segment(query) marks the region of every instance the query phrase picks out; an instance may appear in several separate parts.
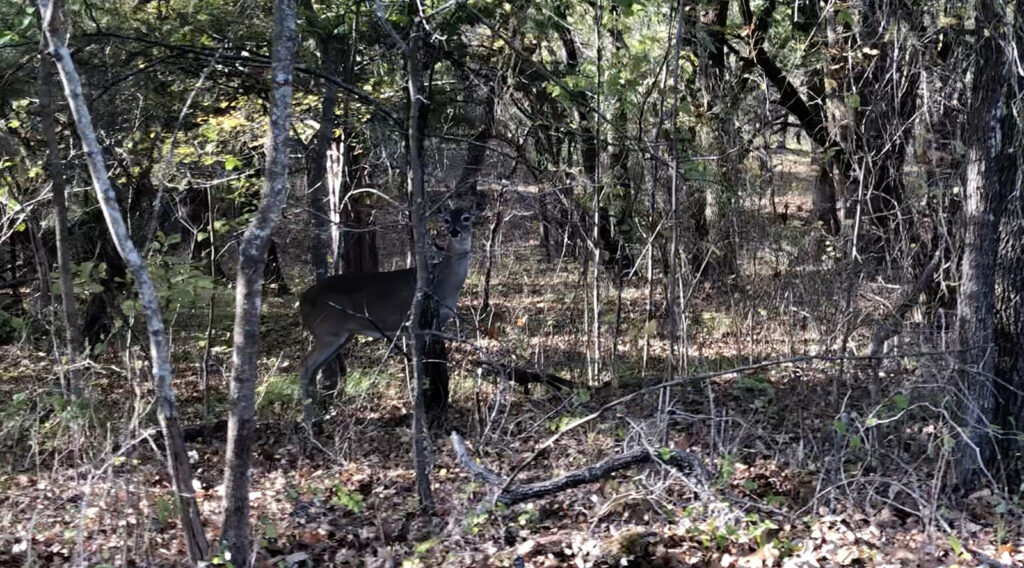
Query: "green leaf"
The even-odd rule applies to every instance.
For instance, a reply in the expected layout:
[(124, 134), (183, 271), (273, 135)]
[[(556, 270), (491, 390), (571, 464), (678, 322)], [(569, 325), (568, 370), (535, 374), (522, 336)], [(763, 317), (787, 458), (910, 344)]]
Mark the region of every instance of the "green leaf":
[(127, 315), (133, 315), (137, 313), (140, 307), (139, 301), (134, 300), (124, 300), (120, 305), (122, 311)]
[(847, 95), (845, 99), (847, 106), (853, 109), (859, 109), (861, 104), (861, 100), (858, 94), (854, 93), (854, 94)]
[(906, 410), (909, 406), (909, 399), (906, 395), (901, 393), (893, 396), (892, 400), (894, 405), (899, 411)]
[(241, 167), (242, 163), (237, 157), (229, 155), (224, 160), (224, 165), (225, 169), (230, 171)]
[(954, 535), (949, 535), (948, 541), (956, 557), (962, 556), (965, 552), (962, 544), (960, 540)]

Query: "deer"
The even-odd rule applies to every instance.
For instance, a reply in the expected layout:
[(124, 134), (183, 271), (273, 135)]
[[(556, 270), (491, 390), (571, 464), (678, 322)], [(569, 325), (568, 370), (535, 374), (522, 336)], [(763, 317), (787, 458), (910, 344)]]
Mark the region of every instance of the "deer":
[[(388, 339), (399, 333), (409, 319), (416, 283), (416, 268), (383, 272), (341, 274), (325, 278), (305, 290), (300, 297), (300, 314), (303, 325), (313, 335), (314, 345), (302, 360), (299, 379), (303, 410), (303, 421), (308, 426), (312, 424), (313, 385), (316, 373), (328, 362), (337, 356), (341, 375), (347, 372), (340, 354), (342, 347), (357, 335)], [(438, 309), (434, 324), (437, 330), (455, 316), (458, 297), (468, 275), (472, 244), (472, 221), (484, 208), (479, 202), (471, 208), (453, 207), (440, 214), (449, 240), (440, 260), (433, 265), (433, 278), (428, 292), (435, 300)]]

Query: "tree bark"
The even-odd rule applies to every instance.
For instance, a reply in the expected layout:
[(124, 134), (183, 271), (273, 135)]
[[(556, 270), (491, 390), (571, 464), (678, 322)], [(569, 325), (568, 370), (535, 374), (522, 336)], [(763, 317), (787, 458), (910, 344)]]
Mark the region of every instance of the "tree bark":
[(693, 219), (697, 246), (692, 250), (691, 263), (697, 269), (701, 269), (706, 257), (708, 261), (700, 275), (713, 281), (726, 281), (739, 273), (738, 253), (737, 217), (739, 212), (739, 188), (743, 186), (742, 167), (749, 150), (735, 118), (740, 99), (746, 94), (745, 81), (729, 81), (727, 77), (728, 69), (725, 62), (725, 42), (724, 29), (727, 22), (728, 0), (719, 0), (715, 6), (702, 14), (702, 23), (709, 32), (710, 45), (704, 46), (698, 77), (704, 92), (704, 114), (708, 117), (713, 134), (709, 145), (712, 152), (718, 155), (719, 174), (724, 183), (709, 185), (704, 198), (693, 198), (696, 203), (691, 213)]
[(69, 392), (74, 396), (78, 396), (82, 389), (76, 364), (84, 352), (81, 324), (76, 304), (68, 245), (69, 234), (64, 177), (56, 131), (50, 86), (52, 78), (51, 60), (45, 52), (45, 38), (41, 40), (43, 52), (40, 59), (38, 73), (38, 87), (39, 109), (43, 134), (47, 147), (46, 167), (52, 183), (52, 197), (55, 220), (55, 232), (59, 279), (65, 327), (65, 346), (67, 359), (69, 366), (67, 372)]
[(975, 28), (989, 32), (979, 35), (972, 87), (967, 136), (967, 167), (964, 191), (964, 222), (965, 232), (960, 287), (957, 310), (958, 321), (957, 330), (960, 363), (959, 386), (963, 394), (962, 418), (966, 437), (958, 442), (956, 467), (958, 483), (967, 490), (979, 483), (984, 467), (991, 466), (996, 453), (990, 425), (995, 417), (994, 374), (994, 337), (995, 291), (999, 229), (1005, 203), (1015, 181), (1013, 146), (1015, 124), (1009, 104), (1007, 85), (1011, 82), (1004, 45), (1007, 23), (1004, 5), (997, 0), (978, 0)]
[(297, 41), (295, 0), (276, 0), (274, 8), (274, 24), (271, 71), (271, 92), (270, 127), (266, 149), (266, 177), (264, 191), (257, 214), (244, 236), (239, 251), (239, 263), (237, 276), (233, 358), (234, 372), (231, 378), (225, 472), (224, 518), (221, 536), (231, 554), (230, 560), (235, 567), (248, 568), (255, 560), (251, 557), (252, 543), (249, 528), (249, 489), (251, 461), (251, 448), (255, 422), (255, 388), (258, 372), (259, 337), (263, 274), (272, 231), (286, 202), (288, 189), (288, 138), (292, 100), (294, 59)]
[(433, 301), (428, 292), (432, 276), (429, 262), (430, 244), (428, 235), (423, 155), (427, 113), (427, 103), (425, 97), (423, 60), (424, 36), (427, 32), (417, 3), (409, 2), (409, 14), (412, 22), (406, 56), (409, 104), (408, 117), (408, 189), (412, 206), (413, 240), (416, 268), (416, 282), (409, 323), (412, 347), (414, 412), (413, 413), (413, 457), (417, 493), (421, 507), (425, 509), (433, 508), (433, 500), (429, 476), (427, 425), (425, 401), (425, 334), (432, 328)]
[[(1019, 455), (1024, 444), (1016, 433), (1024, 432), (1024, 197), (1019, 186), (1005, 209), (1001, 230), (996, 278), (996, 313), (994, 333), (997, 355), (994, 365), (995, 374), (999, 379), (996, 388), (995, 422), (1007, 435), (1002, 437), (1000, 452), (1003, 456)], [(1005, 460), (1008, 487), (1019, 487), (1024, 477), (1024, 465), (1019, 461)]]
[(208, 546), (201, 522), (192, 484), (192, 473), (179, 422), (175, 398), (171, 382), (172, 372), (168, 343), (156, 292), (144, 261), (132, 242), (110, 181), (102, 151), (95, 132), (80, 81), (68, 48), (62, 20), (63, 0), (39, 0), (38, 4), (43, 21), (44, 34), (57, 67), (82, 145), (99, 204), (116, 247), (131, 272), (147, 326), (157, 402), (157, 412), (164, 434), (168, 466), (177, 496), (179, 516), (190, 563), (195, 566), (206, 556)]
[[(328, 259), (330, 220), (328, 212), (327, 169), (328, 156), (336, 123), (335, 114), (338, 98), (338, 87), (330, 81), (322, 81), (323, 96), (321, 104), (320, 122), (308, 157), (306, 179), (310, 202), (310, 215), (313, 235), (310, 244), (310, 256), (315, 278), (319, 281), (328, 276), (330, 263)], [(341, 39), (331, 34), (318, 39), (321, 54), (320, 61), (323, 72), (332, 77), (337, 76), (341, 54)]]
[[(1020, 436), (1024, 429), (1024, 188), (1018, 181), (1008, 197), (1001, 226), (996, 279), (996, 313), (994, 335), (997, 352), (995, 375), (1000, 379), (996, 387), (995, 421), (1006, 435), (1001, 438), (1000, 451), (1003, 456), (1020, 456), (1024, 445)], [(1008, 488), (1019, 487), (1024, 479), (1024, 464), (1019, 460), (1003, 460)], [(1020, 150), (1024, 132), (1016, 125), (1015, 137), (1017, 152), (1014, 156), (1015, 162), (1003, 166), (1013, 171), (1019, 169), (1022, 156)], [(1018, 18), (1012, 34), (1016, 54), (1024, 47), (1024, 24)], [(1024, 7), (1024, 2), (1017, 0), (1014, 5), (1014, 12), (1019, 15)], [(1018, 99), (1021, 87), (1019, 77), (1012, 93)]]

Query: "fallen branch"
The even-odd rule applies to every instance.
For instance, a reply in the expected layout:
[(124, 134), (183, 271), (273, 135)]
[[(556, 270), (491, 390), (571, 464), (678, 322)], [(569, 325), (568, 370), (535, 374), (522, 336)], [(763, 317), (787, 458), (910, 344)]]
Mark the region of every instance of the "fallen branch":
[(692, 382), (730, 375), (747, 373), (774, 366), (799, 363), (819, 358), (810, 356), (800, 356), (792, 358), (755, 364), (722, 371), (705, 373), (661, 382), (638, 390), (607, 403), (589, 415), (580, 418), (570, 423), (546, 440), (524, 461), (517, 466), (507, 480), (503, 490), (509, 486), (522, 470), (545, 450), (550, 447), (566, 433), (597, 418), (606, 411), (646, 393), (660, 389), (683, 385)]
[(520, 367), (481, 359), (477, 359), (476, 363), (490, 374), (501, 376), (528, 389), (530, 384), (543, 384), (557, 390), (571, 390), (576, 386), (573, 382), (551, 373), (543, 373)]
[(644, 449), (633, 450), (604, 460), (594, 465), (571, 472), (549, 480), (516, 486), (508, 486), (508, 482), (498, 474), (480, 464), (473, 459), (459, 434), (453, 431), (450, 437), (458, 462), (478, 480), (492, 486), (500, 487), (496, 502), (509, 507), (521, 503), (555, 494), (608, 477), (617, 472), (635, 465), (654, 463), (664, 464), (684, 474), (697, 474), (703, 480), (707, 479), (707, 472), (696, 455), (680, 450), (665, 450), (654, 452)]

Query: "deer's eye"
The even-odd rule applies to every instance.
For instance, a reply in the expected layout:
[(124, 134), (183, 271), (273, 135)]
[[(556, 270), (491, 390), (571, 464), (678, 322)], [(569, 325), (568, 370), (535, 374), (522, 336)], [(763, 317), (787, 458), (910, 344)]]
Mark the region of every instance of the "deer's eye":
[(449, 225), (451, 224), (451, 220), (450, 219), (446, 217), (447, 218), (443, 218), (443, 221), (445, 225)]
[(462, 216), (462, 220), (464, 223), (468, 223), (471, 219), (471, 217), (467, 214), (463, 214)]

